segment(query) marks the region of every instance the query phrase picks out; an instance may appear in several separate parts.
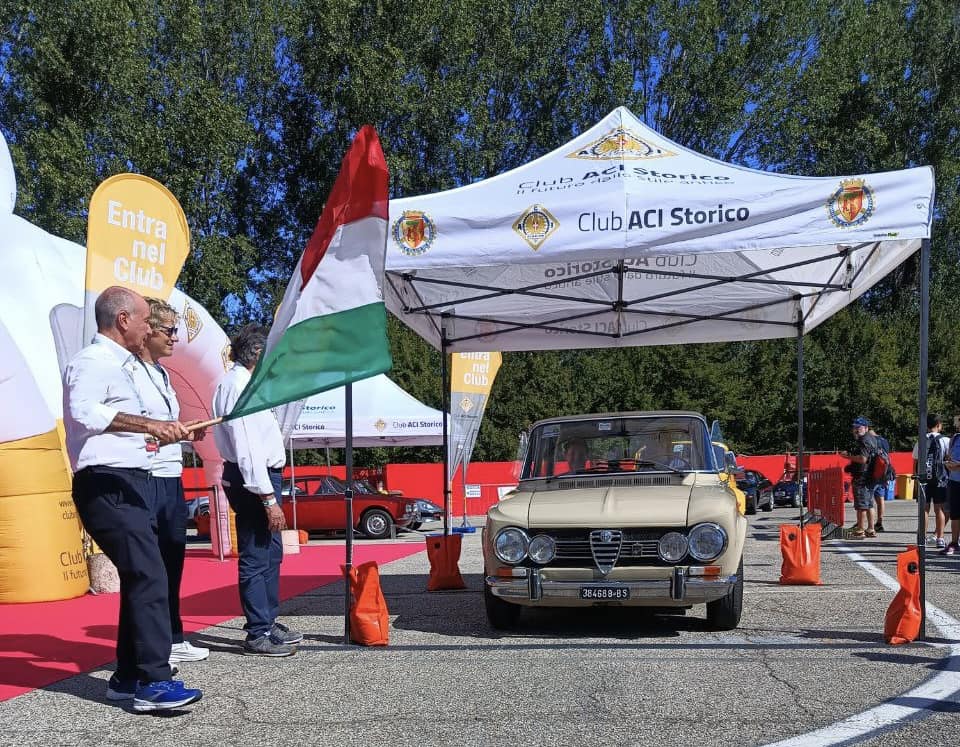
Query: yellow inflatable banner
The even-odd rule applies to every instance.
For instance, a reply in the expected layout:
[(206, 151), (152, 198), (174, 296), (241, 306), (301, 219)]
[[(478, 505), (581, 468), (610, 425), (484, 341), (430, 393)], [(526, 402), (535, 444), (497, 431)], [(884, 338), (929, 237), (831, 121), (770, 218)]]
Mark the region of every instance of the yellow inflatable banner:
[(83, 344), (89, 343), (96, 330), (92, 307), (97, 297), (105, 288), (115, 285), (127, 287), (145, 296), (168, 299), (189, 251), (190, 235), (185, 215), (176, 198), (160, 183), (143, 175), (125, 173), (113, 176), (101, 183), (91, 198), (88, 223)]

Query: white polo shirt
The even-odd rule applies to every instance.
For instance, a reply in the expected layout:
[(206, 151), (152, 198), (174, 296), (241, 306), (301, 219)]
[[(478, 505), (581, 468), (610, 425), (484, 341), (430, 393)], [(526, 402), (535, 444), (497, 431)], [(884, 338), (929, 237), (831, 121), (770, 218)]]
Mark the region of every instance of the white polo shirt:
[[(225, 461), (238, 463), (244, 482), (243, 488), (258, 495), (273, 495), (274, 491), (267, 468), (283, 468), (286, 458), (281, 431), (272, 410), (266, 410), (222, 423), (213, 428), (215, 443)], [(215, 417), (224, 416), (232, 410), (240, 395), (251, 379), (251, 374), (244, 366), (234, 363), (233, 367), (221, 378), (213, 397), (212, 412)]]
[(105, 432), (118, 413), (142, 416), (145, 412), (143, 397), (136, 387), (134, 376), (138, 362), (135, 356), (108, 337), (97, 334), (92, 344), (84, 348), (74, 356), (66, 366), (63, 379), (63, 411), (67, 450), (74, 473), (88, 466), (101, 466), (150, 469), (154, 452), (147, 451), (147, 435), (139, 433)]
[[(171, 421), (179, 420), (180, 409), (176, 394), (170, 382), (169, 374), (159, 363), (147, 363), (138, 358), (134, 378), (137, 388), (143, 399), (147, 416), (157, 420)], [(161, 446), (152, 459), (151, 474), (160, 477), (181, 477), (183, 470), (183, 452), (181, 444), (179, 442)]]

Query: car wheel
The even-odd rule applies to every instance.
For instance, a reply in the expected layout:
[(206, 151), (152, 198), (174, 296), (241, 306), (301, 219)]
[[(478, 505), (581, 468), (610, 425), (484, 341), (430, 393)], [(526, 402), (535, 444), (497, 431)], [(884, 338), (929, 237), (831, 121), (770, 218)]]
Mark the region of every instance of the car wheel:
[(746, 514), (751, 515), (756, 514), (757, 510), (757, 498), (754, 496), (748, 496), (747, 503)]
[(410, 524), (406, 527), (406, 528), (414, 531), (419, 530), (423, 523), (419, 522), (415, 522)]
[(801, 507), (801, 499), (799, 495), (794, 495), (791, 502), (792, 507), (797, 508)]
[(764, 505), (762, 510), (765, 512), (770, 512), (774, 509), (774, 505), (772, 496), (770, 496), (767, 503)]
[(384, 539), (390, 536), (393, 522), (392, 517), (385, 511), (381, 509), (370, 509), (361, 517), (360, 528), (361, 532), (367, 537), (371, 539)]
[(496, 630), (514, 630), (517, 626), (521, 611), (520, 605), (511, 604), (493, 595), (490, 588), (484, 583), (484, 599), (486, 614), (490, 625)]
[(714, 630), (726, 631), (735, 629), (740, 622), (742, 611), (743, 587), (743, 561), (741, 557), (737, 575), (738, 579), (733, 589), (724, 597), (715, 601), (707, 603), (707, 621)]

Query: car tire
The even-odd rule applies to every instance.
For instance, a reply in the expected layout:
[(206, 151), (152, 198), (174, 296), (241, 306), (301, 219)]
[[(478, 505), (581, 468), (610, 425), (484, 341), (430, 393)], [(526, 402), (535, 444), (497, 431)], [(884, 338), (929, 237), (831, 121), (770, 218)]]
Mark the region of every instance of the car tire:
[(423, 523), (419, 522), (415, 522), (410, 524), (405, 528), (409, 530), (415, 531), (419, 530)]
[(795, 508), (797, 508), (801, 507), (801, 499), (798, 495), (794, 495), (791, 501), (791, 506)]
[(774, 506), (772, 495), (764, 506), (762, 510), (765, 512), (770, 512), (773, 510)]
[(733, 589), (723, 598), (707, 603), (707, 621), (712, 629), (720, 631), (727, 631), (735, 629), (739, 624), (742, 613), (743, 587), (743, 561), (741, 557), (737, 573), (738, 579)]
[(757, 513), (757, 501), (756, 497), (752, 497), (748, 496), (747, 499), (746, 515), (753, 515)]
[(521, 611), (520, 605), (511, 604), (493, 595), (489, 587), (484, 582), (484, 601), (487, 618), (491, 626), (497, 630), (512, 630), (517, 627)]
[(364, 535), (370, 539), (383, 539), (390, 538), (393, 520), (389, 513), (381, 509), (370, 509), (361, 516), (360, 526), (360, 530)]

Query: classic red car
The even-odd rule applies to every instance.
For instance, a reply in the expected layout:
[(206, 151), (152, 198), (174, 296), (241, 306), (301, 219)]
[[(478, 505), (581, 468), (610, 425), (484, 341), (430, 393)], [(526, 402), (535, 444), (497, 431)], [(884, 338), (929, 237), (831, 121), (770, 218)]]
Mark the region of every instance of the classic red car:
[[(423, 519), (417, 499), (373, 490), (369, 484), (355, 479), (354, 484), (353, 511), (356, 529), (370, 539), (382, 539), (390, 536), (398, 528), (408, 528), (419, 524)], [(296, 496), (296, 528), (311, 531), (330, 531), (343, 530), (346, 522), (345, 483), (332, 475), (297, 477), (295, 482)], [(289, 481), (285, 481), (282, 508), (289, 528), (294, 526), (294, 503), (290, 494)]]

